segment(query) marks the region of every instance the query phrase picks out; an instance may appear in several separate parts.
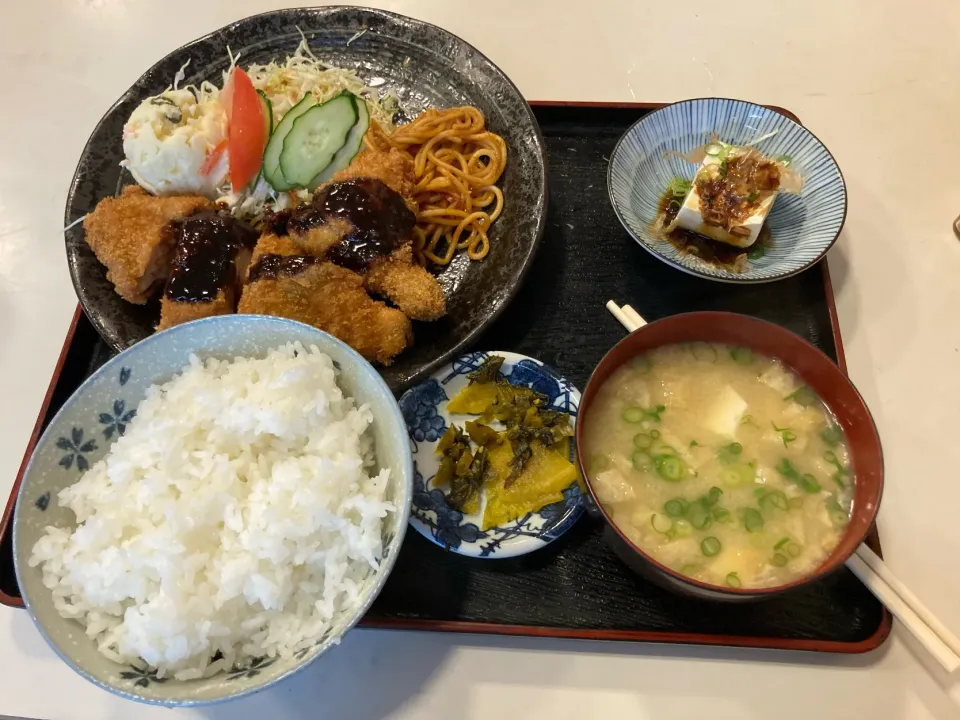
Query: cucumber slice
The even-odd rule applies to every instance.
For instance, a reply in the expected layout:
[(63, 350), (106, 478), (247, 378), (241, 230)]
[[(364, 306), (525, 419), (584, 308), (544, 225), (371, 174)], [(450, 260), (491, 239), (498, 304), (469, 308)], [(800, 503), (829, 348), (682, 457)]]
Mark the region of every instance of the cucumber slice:
[(268, 183), (277, 191), (285, 191), (293, 189), (295, 185), (284, 178), (280, 166), (280, 158), (283, 148), (284, 140), (298, 118), (317, 104), (312, 95), (308, 93), (302, 100), (285, 114), (270, 137), (264, 152), (263, 167), (263, 174)]
[(329, 165), (336, 154), (345, 144), (348, 134), (357, 121), (357, 110), (351, 94), (341, 93), (325, 103), (311, 108), (295, 120), (292, 128), (283, 141), (283, 147), (280, 157), (280, 167), (283, 177), (290, 183), (300, 187), (306, 186)]
[(257, 90), (265, 122), (266, 137), (270, 138), (273, 128), (273, 122), (272, 103), (262, 90)]
[(312, 192), (321, 184), (328, 181), (336, 173), (348, 166), (361, 149), (364, 137), (369, 127), (369, 113), (365, 100), (359, 97), (351, 95), (357, 111), (357, 121), (351, 129), (344, 144), (336, 154), (328, 166), (310, 182), (309, 188)]

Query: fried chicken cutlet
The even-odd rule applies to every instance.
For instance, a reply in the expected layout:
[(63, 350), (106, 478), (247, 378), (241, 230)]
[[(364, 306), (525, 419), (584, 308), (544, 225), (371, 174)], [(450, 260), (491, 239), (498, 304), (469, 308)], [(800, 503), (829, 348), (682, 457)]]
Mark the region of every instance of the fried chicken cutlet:
[(123, 299), (135, 304), (145, 304), (153, 292), (168, 279), (176, 238), (162, 230), (170, 221), (182, 219), (196, 212), (210, 207), (210, 200), (201, 196), (182, 196), (154, 197), (138, 186), (127, 186), (119, 197), (102, 199), (84, 221), (85, 239), (98, 259), (107, 269), (107, 279), (114, 284), (115, 290)]
[(413, 341), (411, 322), (403, 313), (369, 297), (363, 286), (363, 278), (357, 273), (311, 256), (261, 253), (252, 267), (238, 307), (238, 312), (285, 317), (312, 325), (331, 334), (347, 343), (368, 360), (387, 365)]
[[(286, 225), (290, 238), (306, 253), (364, 273), (367, 289), (391, 300), (412, 319), (429, 321), (437, 319), (446, 313), (445, 297), (435, 278), (423, 268), (413, 262), (411, 236), (417, 218), (403, 197), (385, 182), (376, 178), (360, 176), (328, 184), (316, 194), (311, 204), (302, 206), (293, 211)], [(362, 167), (375, 165), (374, 158), (388, 154), (366, 151), (365, 159), (358, 164)], [(354, 169), (355, 161), (348, 170)]]
[(161, 300), (161, 316), (158, 330), (205, 317), (234, 313), (253, 248), (259, 234), (254, 228), (226, 213), (205, 211), (171, 224), (166, 231), (176, 236), (177, 242), (171, 272)]
[(356, 178), (370, 178), (379, 180), (404, 198), (412, 212), (416, 212), (417, 208), (414, 198), (417, 184), (414, 163), (408, 154), (392, 147), (388, 152), (369, 149), (361, 150), (347, 167), (332, 176), (331, 181), (339, 182)]
[(411, 245), (407, 244), (392, 254), (385, 260), (373, 264), (364, 277), (365, 286), (371, 292), (390, 299), (394, 303), (412, 320), (429, 321), (437, 320), (446, 313), (446, 301), (443, 292), (436, 279), (425, 269), (413, 261)]

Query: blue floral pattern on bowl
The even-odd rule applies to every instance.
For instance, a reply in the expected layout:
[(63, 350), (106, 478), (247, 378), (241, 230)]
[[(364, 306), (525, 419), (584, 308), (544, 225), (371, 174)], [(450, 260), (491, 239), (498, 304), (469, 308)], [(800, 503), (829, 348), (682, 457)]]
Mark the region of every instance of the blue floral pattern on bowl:
[[(430, 378), (407, 391), (399, 402), (409, 433), (414, 459), (414, 484), (410, 523), (422, 535), (443, 548), (466, 555), (484, 558), (508, 558), (534, 551), (555, 540), (573, 525), (583, 512), (585, 500), (576, 481), (563, 491), (563, 499), (502, 525), (481, 530), (481, 513), (466, 515), (448, 505), (443, 491), (430, 485), (439, 467), (439, 460), (434, 452), (437, 442), (452, 422), (461, 424), (472, 416), (451, 415), (446, 409), (446, 402), (457, 394), (468, 382), (467, 375), (480, 366), (490, 353), (506, 358), (500, 372), (513, 384), (529, 387), (546, 396), (550, 407), (570, 414), (575, 424), (580, 400), (580, 391), (550, 368), (535, 359), (509, 352), (473, 352), (464, 355), (441, 367)], [(574, 452), (571, 442), (571, 461)]]
[[(847, 201), (845, 182), (832, 154), (809, 130), (773, 109), (738, 100), (718, 98), (705, 98), (679, 102), (647, 114), (627, 131), (614, 148), (608, 170), (608, 191), (615, 211), (626, 230), (646, 250), (679, 270), (710, 279), (735, 283), (767, 282), (795, 275), (820, 260), (838, 237), (846, 217)], [(764, 137), (754, 145), (767, 156), (788, 155), (805, 181), (800, 195), (780, 193), (766, 221), (773, 243), (760, 258), (749, 260), (749, 267), (740, 274), (715, 267), (693, 255), (679, 252), (673, 245), (652, 235), (649, 226), (658, 214), (660, 200), (672, 177), (694, 178), (697, 167), (666, 151), (685, 153), (707, 142), (714, 133), (724, 142), (743, 145)]]
[[(413, 484), (412, 462), (406, 426), (394, 396), (377, 371), (344, 343), (312, 327), (281, 318), (250, 315), (226, 315), (203, 319), (171, 328), (142, 341), (106, 363), (89, 378), (60, 409), (42, 435), (25, 472), (13, 520), (13, 546), (17, 576), (29, 613), (50, 645), (73, 669), (102, 687), (127, 698), (169, 706), (203, 704), (254, 692), (298, 671), (339, 642), (341, 637), (361, 618), (385, 582), (397, 558), (406, 531)], [(399, 509), (384, 520), (380, 569), (360, 584), (356, 603), (338, 608), (327, 630), (314, 643), (290, 657), (263, 657), (243, 662), (210, 677), (194, 680), (159, 677), (156, 670), (138, 661), (131, 664), (116, 663), (99, 653), (81, 624), (61, 616), (54, 607), (51, 592), (43, 585), (40, 569), (28, 566), (32, 547), (48, 526), (73, 528), (77, 517), (59, 503), (59, 493), (102, 459), (135, 419), (137, 408), (151, 385), (168, 380), (188, 363), (191, 353), (204, 357), (262, 356), (266, 349), (293, 341), (320, 347), (341, 368), (338, 382), (346, 393), (371, 406), (377, 420), (372, 429), (378, 462), (391, 469), (389, 494)]]

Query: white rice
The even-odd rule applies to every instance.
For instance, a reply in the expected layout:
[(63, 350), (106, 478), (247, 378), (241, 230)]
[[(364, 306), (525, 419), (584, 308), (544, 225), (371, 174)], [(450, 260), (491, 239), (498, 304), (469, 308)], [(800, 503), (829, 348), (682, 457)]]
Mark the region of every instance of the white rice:
[(272, 351), (263, 359), (199, 360), (194, 356), (180, 375), (164, 385), (151, 387), (126, 432), (82, 478), (59, 494), (59, 503), (75, 512), (79, 526), (74, 531), (50, 527), (34, 547), (30, 566), (40, 565), (60, 615), (80, 621), (103, 654), (120, 663), (145, 661), (160, 674), (182, 679), (200, 678), (262, 656), (287, 657), (314, 644), (340, 611), (352, 609), (381, 559), (381, 523), (394, 506), (385, 500), (389, 469), (375, 470), (372, 442), (366, 430), (374, 419), (368, 406), (359, 407), (337, 387), (335, 366), (316, 346), (306, 350), (298, 342)]

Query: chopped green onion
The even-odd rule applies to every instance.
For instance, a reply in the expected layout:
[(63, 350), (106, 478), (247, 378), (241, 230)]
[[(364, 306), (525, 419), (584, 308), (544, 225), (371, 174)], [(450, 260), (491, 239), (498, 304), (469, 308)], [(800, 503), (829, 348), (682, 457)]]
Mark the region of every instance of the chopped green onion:
[(762, 530), (764, 525), (764, 519), (760, 512), (753, 508), (747, 508), (743, 511), (744, 525), (748, 532), (758, 532)]
[(713, 485), (703, 499), (703, 502), (706, 507), (711, 507), (717, 503), (724, 491), (720, 488)]
[(775, 423), (771, 422), (772, 427), (775, 431), (780, 433), (784, 446), (787, 447), (789, 443), (795, 441), (797, 438), (797, 434), (788, 428), (779, 428)]
[(643, 409), (635, 406), (631, 406), (624, 409), (622, 413), (622, 419), (627, 422), (632, 424), (639, 423), (645, 418), (645, 413)]
[(653, 460), (649, 454), (641, 450), (637, 450), (632, 454), (631, 459), (632, 466), (638, 471), (643, 472), (650, 470), (653, 465)]
[(732, 588), (742, 588), (742, 582), (736, 572), (731, 572), (726, 575), (725, 581), (728, 586)]
[(788, 561), (787, 557), (781, 553), (775, 553), (772, 559), (772, 564), (778, 567), (782, 567), (786, 565)]
[(751, 415), (745, 415), (740, 422), (741, 425), (752, 425), (755, 427), (759, 427)]
[(757, 200), (759, 196), (756, 192), (750, 192), (746, 197), (746, 202), (753, 202)]
[(811, 493), (819, 492), (821, 487), (812, 474), (801, 474), (788, 458), (782, 458), (775, 467), (776, 471), (783, 477), (790, 482), (799, 486), (806, 492)]
[(648, 432), (649, 437), (655, 440), (660, 438), (661, 435), (660, 431), (656, 429), (653, 429)]
[(690, 523), (686, 520), (681, 518), (674, 521), (674, 529), (673, 527), (674, 536), (685, 537), (689, 536), (692, 532)]
[(831, 425), (826, 427), (820, 432), (820, 436), (824, 443), (831, 447), (836, 447), (843, 439), (843, 431), (838, 425)]
[(705, 342), (693, 342), (690, 347), (690, 351), (696, 361), (705, 362), (715, 363), (718, 358), (718, 352), (714, 346)]
[(740, 443), (735, 442), (728, 445), (721, 446), (717, 452), (717, 456), (720, 461), (726, 464), (736, 462), (743, 449)]
[(759, 503), (763, 509), (774, 508), (785, 511), (789, 508), (788, 500), (783, 492), (776, 490), (772, 490), (762, 494), (759, 498)]
[(733, 360), (739, 364), (747, 365), (753, 363), (755, 359), (755, 355), (751, 349), (747, 347), (737, 347), (730, 350), (730, 355)]
[(718, 522), (723, 522), (730, 518), (730, 513), (727, 509), (720, 507), (714, 507), (711, 511), (713, 518)]
[(819, 398), (813, 390), (806, 386), (802, 386), (783, 398), (786, 400), (791, 400), (804, 407), (811, 407), (817, 404), (819, 400)]
[(788, 500), (788, 507), (791, 509), (799, 509), (803, 504), (803, 497), (795, 497)]
[(696, 440), (691, 440), (689, 444), (690, 449), (691, 448), (697, 447), (701, 444)]
[(719, 143), (711, 142), (704, 147), (704, 151), (706, 155), (715, 156), (719, 156), (723, 150), (723, 146)]
[(689, 503), (682, 498), (675, 498), (667, 501), (664, 505), (664, 512), (671, 517), (681, 517), (686, 513)]
[(651, 525), (656, 532), (663, 534), (667, 534), (673, 528), (674, 524), (670, 518), (664, 515), (657, 513), (653, 513), (650, 520)]
[(807, 473), (802, 476), (800, 486), (806, 493), (817, 493), (822, 489), (819, 483), (812, 474)]
[(682, 479), (686, 471), (685, 463), (674, 455), (668, 455), (662, 454), (654, 457), (654, 464), (657, 474), (665, 480), (672, 482), (676, 482)]
[(692, 526), (699, 530), (705, 530), (713, 523), (713, 517), (705, 507), (702, 502), (695, 502), (690, 505), (687, 511), (687, 516)]
[(799, 556), (801, 552), (801, 548), (798, 544), (794, 542), (787, 543), (786, 550), (790, 557), (795, 558)]
[(762, 242), (756, 241), (750, 248), (747, 253), (748, 259), (755, 260), (759, 259), (765, 255), (766, 249)]
[(779, 550), (782, 546), (786, 545), (790, 541), (789, 537), (784, 537), (775, 544), (774, 547), (775, 550)]
[(700, 571), (700, 565), (693, 563), (688, 563), (679, 568), (678, 572), (683, 575), (687, 576), (691, 576), (696, 573)]
[(705, 556), (710, 557), (717, 555), (721, 549), (721, 543), (715, 536), (708, 536), (701, 541), (701, 550)]
[(632, 369), (640, 374), (648, 374), (652, 368), (652, 361), (648, 355), (644, 355), (634, 358), (629, 362)]
[(652, 448), (651, 454), (656, 455), (677, 455), (676, 449), (671, 446), (661, 442), (656, 442)]
[(692, 181), (684, 178), (674, 177), (669, 184), (667, 189), (670, 194), (677, 197), (682, 197), (687, 195), (692, 188)]
[(849, 520), (849, 516), (848, 514), (839, 503), (836, 497), (832, 495), (826, 500), (826, 505), (829, 517), (834, 524), (841, 527), (847, 524)]
[(781, 154), (774, 157), (775, 162), (779, 163), (785, 166), (789, 166), (792, 162), (792, 156), (785, 154)]
[(640, 449), (649, 449), (653, 443), (653, 439), (647, 434), (643, 433), (639, 433), (634, 436), (633, 441), (635, 446)]

